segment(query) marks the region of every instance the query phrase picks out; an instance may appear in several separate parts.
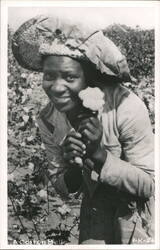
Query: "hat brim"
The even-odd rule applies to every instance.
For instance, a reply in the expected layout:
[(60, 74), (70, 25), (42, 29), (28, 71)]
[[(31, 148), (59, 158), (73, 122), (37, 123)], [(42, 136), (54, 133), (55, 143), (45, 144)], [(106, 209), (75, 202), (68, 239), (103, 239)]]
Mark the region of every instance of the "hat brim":
[(14, 34), (12, 41), (12, 51), (16, 59), (21, 66), (29, 70), (38, 71), (42, 71), (42, 57), (39, 53), (39, 49), (40, 45), (39, 46), (38, 40), (34, 42), (35, 38), (35, 35), (32, 31), (30, 35), (29, 32), (26, 32), (36, 25), (37, 21), (37, 19), (35, 18), (33, 18), (26, 22), (22, 25), (20, 27)]

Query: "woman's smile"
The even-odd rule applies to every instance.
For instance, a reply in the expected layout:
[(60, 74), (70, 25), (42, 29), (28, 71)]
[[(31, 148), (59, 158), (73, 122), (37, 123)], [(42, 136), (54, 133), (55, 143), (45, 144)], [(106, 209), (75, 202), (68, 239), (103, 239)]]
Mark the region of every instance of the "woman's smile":
[(67, 93), (63, 95), (55, 95), (53, 91), (53, 94), (51, 91), (49, 97), (52, 102), (55, 103), (65, 103), (72, 102), (72, 101), (74, 98), (72, 94), (69, 94)]
[(72, 100), (70, 96), (62, 96), (60, 97), (54, 97), (52, 98), (56, 101), (54, 102), (60, 103), (64, 103)]

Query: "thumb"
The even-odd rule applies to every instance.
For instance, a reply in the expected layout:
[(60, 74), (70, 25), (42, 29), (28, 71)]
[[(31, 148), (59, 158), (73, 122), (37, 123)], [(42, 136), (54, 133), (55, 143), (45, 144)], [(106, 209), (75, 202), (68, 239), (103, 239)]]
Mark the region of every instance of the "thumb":
[(81, 167), (83, 167), (83, 163), (82, 158), (78, 157), (75, 157), (74, 159), (75, 163)]

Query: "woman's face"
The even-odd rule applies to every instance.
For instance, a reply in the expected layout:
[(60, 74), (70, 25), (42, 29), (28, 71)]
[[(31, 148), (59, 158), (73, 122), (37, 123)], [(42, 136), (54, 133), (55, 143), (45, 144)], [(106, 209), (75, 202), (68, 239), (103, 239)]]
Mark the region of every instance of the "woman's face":
[(79, 92), (86, 87), (86, 84), (83, 70), (80, 63), (75, 60), (70, 58), (66, 56), (47, 56), (44, 62), (43, 69), (44, 76), (43, 79), (43, 88), (46, 93), (57, 109), (62, 112), (66, 112), (71, 110), (77, 106), (79, 102), (78, 95)]

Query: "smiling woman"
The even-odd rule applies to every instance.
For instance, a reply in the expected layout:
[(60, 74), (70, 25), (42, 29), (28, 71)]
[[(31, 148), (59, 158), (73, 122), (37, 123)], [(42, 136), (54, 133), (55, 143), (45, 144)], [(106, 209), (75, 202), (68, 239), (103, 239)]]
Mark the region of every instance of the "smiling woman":
[[(70, 193), (77, 193), (80, 189), (83, 194), (80, 219), (80, 229), (79, 244), (116, 244), (153, 243), (154, 235), (154, 230), (152, 210), (154, 193), (153, 133), (147, 111), (142, 101), (133, 93), (122, 85), (125, 81), (131, 81), (130, 72), (125, 58), (114, 44), (105, 36), (101, 30), (92, 32), (88, 29), (61, 19), (40, 16), (32, 19), (23, 24), (14, 35), (12, 45), (13, 52), (19, 64), (25, 68), (39, 72), (43, 72), (43, 87), (49, 98), (49, 103), (42, 111), (37, 120), (43, 141), (45, 146), (49, 164), (48, 173), (53, 186), (62, 197), (67, 198)], [(97, 101), (102, 105), (92, 105)]]
[(65, 112), (73, 109), (78, 106), (79, 102), (78, 93), (87, 86), (86, 85), (86, 84), (84, 75), (83, 70), (79, 62), (76, 61), (71, 58), (62, 56), (49, 56), (44, 60), (43, 73), (44, 71), (43, 84), (43, 88), (50, 99), (54, 104), (57, 109), (62, 112)]

